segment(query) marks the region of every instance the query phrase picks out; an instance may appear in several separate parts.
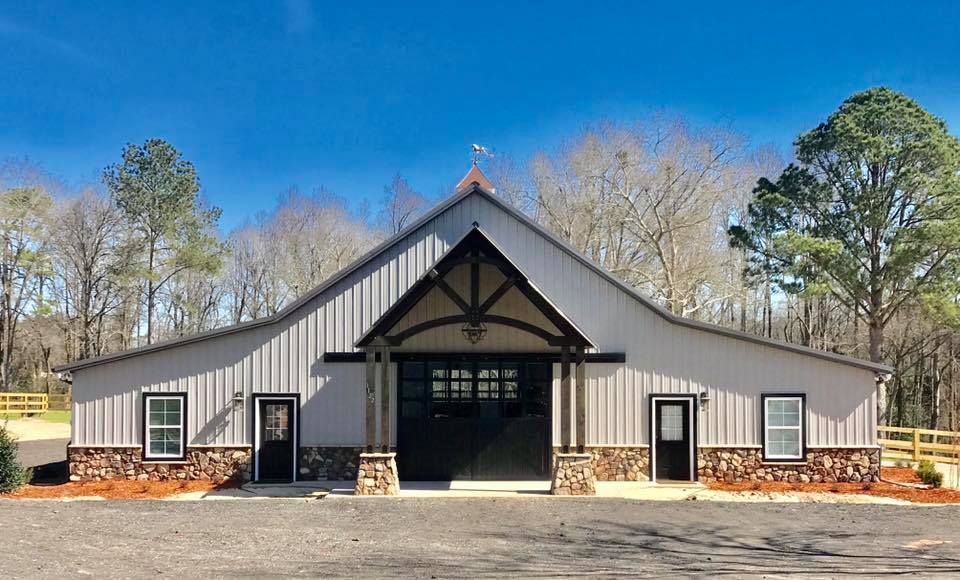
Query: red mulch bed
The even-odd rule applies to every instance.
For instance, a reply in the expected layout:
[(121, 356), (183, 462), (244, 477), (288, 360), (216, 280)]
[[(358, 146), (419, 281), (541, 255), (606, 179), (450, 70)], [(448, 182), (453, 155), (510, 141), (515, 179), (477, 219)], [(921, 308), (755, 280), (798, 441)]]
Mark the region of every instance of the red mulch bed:
[[(960, 503), (960, 490), (941, 488), (924, 489), (901, 486), (883, 481), (875, 483), (806, 483), (764, 482), (718, 483), (707, 484), (710, 489), (734, 492), (754, 491), (773, 492), (817, 492), (847, 494), (859, 494), (893, 498), (918, 503)], [(882, 468), (881, 476), (886, 480), (914, 484), (923, 484), (912, 468)]]
[(201, 491), (205, 492), (237, 486), (229, 483), (217, 484), (210, 481), (193, 480), (189, 481), (151, 481), (105, 480), (96, 481), (73, 482), (56, 485), (28, 485), (11, 494), (2, 497), (30, 499), (56, 499), (97, 496), (107, 499), (158, 499), (181, 493)]

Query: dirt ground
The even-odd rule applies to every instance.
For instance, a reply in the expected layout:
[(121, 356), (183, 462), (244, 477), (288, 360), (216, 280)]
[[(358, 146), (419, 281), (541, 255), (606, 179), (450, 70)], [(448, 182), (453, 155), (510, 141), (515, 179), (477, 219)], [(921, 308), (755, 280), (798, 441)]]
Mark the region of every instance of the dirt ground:
[(738, 504), (714, 502), (642, 502), (608, 499), (394, 499), (345, 497), (325, 500), (64, 502), (0, 500), (0, 524), (7, 548), (0, 562), (0, 577), (104, 576), (127, 577), (166, 575), (193, 577), (253, 577), (283, 575), (310, 577), (482, 577), (632, 576), (762, 575), (773, 578), (802, 575), (822, 577), (856, 573), (870, 577), (916, 572), (941, 577), (960, 575), (960, 507), (823, 504)]
[(45, 421), (38, 418), (26, 418), (24, 419), (9, 419), (0, 420), (0, 424), (4, 424), (8, 430), (15, 436), (18, 442), (41, 440), (70, 439), (70, 423), (64, 423)]

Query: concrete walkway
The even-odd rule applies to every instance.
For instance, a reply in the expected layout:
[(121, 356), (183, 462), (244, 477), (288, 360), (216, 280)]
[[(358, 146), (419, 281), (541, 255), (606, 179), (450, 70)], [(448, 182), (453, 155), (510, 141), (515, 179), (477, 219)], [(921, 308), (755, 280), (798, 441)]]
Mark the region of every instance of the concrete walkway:
[[(447, 482), (401, 482), (400, 498), (486, 498), (509, 497), (554, 497), (549, 494), (550, 481), (451, 481)], [(247, 484), (238, 489), (227, 489), (208, 492), (192, 492), (171, 496), (169, 500), (214, 500), (274, 498), (313, 499), (325, 497), (337, 498), (346, 496), (353, 497), (354, 481), (317, 481), (278, 485), (268, 484)], [(673, 501), (687, 499), (706, 488), (699, 484), (659, 484), (647, 482), (597, 482), (597, 497), (657, 501)]]

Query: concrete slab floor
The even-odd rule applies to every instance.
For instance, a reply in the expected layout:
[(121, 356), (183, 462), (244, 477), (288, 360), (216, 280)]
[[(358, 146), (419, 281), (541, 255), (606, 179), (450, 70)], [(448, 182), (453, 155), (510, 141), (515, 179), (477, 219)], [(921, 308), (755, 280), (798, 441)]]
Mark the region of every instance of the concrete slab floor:
[[(550, 481), (481, 481), (457, 480), (440, 482), (400, 482), (400, 497), (435, 498), (530, 497), (549, 497)], [(246, 484), (240, 488), (180, 494), (169, 499), (188, 500), (252, 499), (265, 498), (318, 499), (328, 495), (332, 498), (347, 496), (353, 497), (354, 481), (313, 481), (288, 484)], [(685, 500), (705, 488), (696, 483), (682, 483), (659, 484), (651, 482), (612, 482), (602, 481), (596, 483), (597, 497), (659, 501)]]

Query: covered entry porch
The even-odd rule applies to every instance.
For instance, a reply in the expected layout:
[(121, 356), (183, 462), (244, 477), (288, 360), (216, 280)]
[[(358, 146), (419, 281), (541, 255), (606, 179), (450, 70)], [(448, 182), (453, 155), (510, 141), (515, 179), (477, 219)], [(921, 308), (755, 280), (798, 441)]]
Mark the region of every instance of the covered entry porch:
[[(399, 488), (398, 472), (406, 480), (556, 480), (556, 465), (564, 464), (563, 473), (583, 477), (583, 456), (586, 430), (585, 387), (588, 349), (595, 349), (595, 344), (544, 295), (482, 231), (477, 223), (467, 235), (454, 246), (365, 333), (355, 346), (364, 349), (366, 366), (365, 448), (356, 487), (357, 494), (395, 494)], [(559, 390), (559, 413), (554, 413), (554, 380)], [(553, 439), (552, 420), (559, 417), (559, 441)], [(390, 383), (396, 384), (396, 402), (391, 402)], [(561, 448), (557, 462), (552, 459), (554, 444)]]

